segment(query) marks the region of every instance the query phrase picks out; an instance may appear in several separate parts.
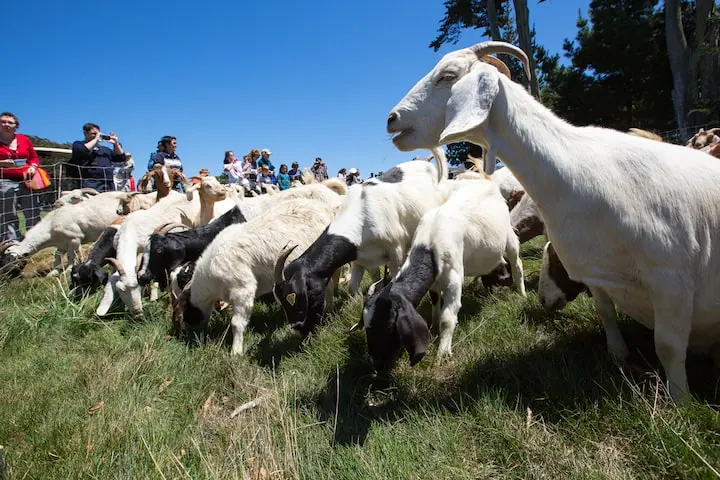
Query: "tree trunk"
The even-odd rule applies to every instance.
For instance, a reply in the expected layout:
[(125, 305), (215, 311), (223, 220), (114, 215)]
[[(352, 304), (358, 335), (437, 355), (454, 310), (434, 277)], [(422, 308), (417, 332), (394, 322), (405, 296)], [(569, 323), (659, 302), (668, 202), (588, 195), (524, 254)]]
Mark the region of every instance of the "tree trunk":
[[(718, 100), (717, 89), (718, 82), (717, 61), (718, 36), (717, 26), (714, 21), (708, 29), (709, 21), (713, 14), (714, 6), (714, 0), (696, 0), (695, 35), (690, 60), (690, 70), (694, 78), (698, 77), (698, 84), (693, 83), (693, 88), (689, 90), (690, 98), (695, 102), (707, 105)], [(694, 124), (707, 122), (707, 111), (697, 115)]]
[(487, 0), (486, 4), (488, 19), (489, 27), (491, 35), (491, 39), (495, 41), (501, 41), (502, 39), (500, 33), (498, 22), (496, 6), (496, 0)]
[(693, 81), (691, 73), (690, 53), (682, 24), (681, 0), (665, 0), (665, 19), (666, 39), (669, 59), (673, 80), (673, 86), (672, 97), (681, 141), (684, 142), (688, 139), (687, 124), (686, 120), (688, 111), (692, 102), (692, 98), (689, 94)]
[(529, 11), (527, 5), (527, 0), (513, 0), (516, 19), (516, 26), (520, 47), (527, 55), (529, 59), (531, 76), (528, 80), (532, 94), (535, 98), (539, 98), (539, 87), (534, 56), (532, 51), (531, 38), (529, 24)]

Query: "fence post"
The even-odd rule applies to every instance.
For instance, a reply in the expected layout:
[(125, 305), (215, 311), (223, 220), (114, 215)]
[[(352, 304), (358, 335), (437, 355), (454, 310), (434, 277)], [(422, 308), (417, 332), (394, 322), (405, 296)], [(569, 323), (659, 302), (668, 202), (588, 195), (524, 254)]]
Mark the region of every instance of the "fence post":
[(61, 195), (62, 197), (62, 190), (63, 168), (63, 164), (59, 162), (58, 166), (58, 170), (56, 178), (56, 183), (58, 187), (57, 190), (57, 196), (56, 200), (60, 198)]

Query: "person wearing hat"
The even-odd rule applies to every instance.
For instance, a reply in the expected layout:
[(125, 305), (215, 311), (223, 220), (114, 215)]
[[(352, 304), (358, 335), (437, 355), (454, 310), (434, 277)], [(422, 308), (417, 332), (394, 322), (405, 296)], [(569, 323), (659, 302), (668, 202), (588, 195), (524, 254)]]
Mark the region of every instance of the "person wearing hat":
[(268, 165), (261, 165), (261, 171), (259, 179), (259, 183), (263, 185), (262, 190), (265, 190), (269, 188), (273, 188), (273, 186), (277, 184), (277, 179), (274, 174), (269, 168)]
[(199, 176), (204, 177), (205, 177), (209, 176), (209, 172), (208, 168), (201, 168), (199, 171)]
[(135, 166), (133, 158), (131, 153), (125, 151), (125, 161), (123, 166), (115, 166), (113, 169), (113, 179), (115, 191), (122, 191), (127, 192), (131, 191), (130, 179)]
[(350, 168), (347, 173), (346, 178), (346, 182), (348, 186), (350, 186), (356, 183), (357, 183), (357, 172), (358, 172), (356, 168)]
[(274, 172), (275, 168), (270, 160), (270, 155), (272, 155), (271, 151), (267, 149), (263, 149), (261, 152), (261, 158), (257, 160), (258, 168), (262, 168), (263, 165), (267, 165), (270, 171)]

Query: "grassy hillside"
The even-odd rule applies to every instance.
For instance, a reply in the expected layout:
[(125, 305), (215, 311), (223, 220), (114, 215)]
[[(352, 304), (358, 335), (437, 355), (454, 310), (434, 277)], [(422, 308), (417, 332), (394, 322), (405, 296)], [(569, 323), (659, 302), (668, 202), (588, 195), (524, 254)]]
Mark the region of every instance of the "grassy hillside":
[[(257, 301), (243, 359), (229, 357), (228, 313), (214, 314), (209, 341), (204, 346), (190, 349), (170, 336), (168, 298), (147, 306), (141, 318), (121, 314), (106, 321), (93, 316), (100, 293), (78, 303), (70, 301), (65, 280), (37, 278), (51, 258), (46, 252), (28, 266), (25, 278), (0, 286), (0, 438), (6, 478), (241, 478), (372, 479), (453, 478), (713, 478), (720, 469), (720, 427), (718, 373), (707, 359), (691, 357), (688, 363), (696, 402), (678, 409), (659, 393), (651, 333), (626, 319), (622, 326), (635, 360), (647, 373), (618, 369), (606, 354), (604, 336), (589, 298), (582, 297), (558, 314), (548, 315), (541, 311), (535, 292), (541, 244), (539, 238), (522, 249), (530, 291), (526, 300), (508, 289), (491, 294), (476, 285), (466, 288), (451, 361), (435, 363), (435, 343), (424, 360), (412, 369), (404, 357), (390, 376), (373, 379), (369, 374), (363, 333), (345, 335), (342, 330), (357, 321), (362, 301), (341, 292), (337, 311), (307, 340), (295, 338), (271, 297)], [(233, 416), (235, 409), (251, 401), (258, 402)], [(428, 301), (420, 309), (429, 318)]]

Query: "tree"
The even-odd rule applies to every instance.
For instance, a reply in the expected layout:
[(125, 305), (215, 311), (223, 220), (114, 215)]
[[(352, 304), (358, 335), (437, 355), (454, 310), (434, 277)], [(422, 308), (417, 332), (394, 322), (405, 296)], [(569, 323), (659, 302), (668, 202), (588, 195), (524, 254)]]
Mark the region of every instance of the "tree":
[[(539, 80), (537, 76), (535, 54), (533, 47), (533, 34), (529, 27), (529, 11), (527, 7), (527, 0), (512, 0), (512, 6), (510, 0), (446, 0), (444, 5), (446, 9), (445, 15), (441, 22), (437, 37), (428, 45), (436, 51), (445, 43), (456, 44), (460, 38), (462, 29), (470, 28), (483, 30), (483, 35), (496, 40), (503, 40), (507, 41), (509, 36), (517, 38), (520, 48), (527, 53), (530, 63), (531, 78), (527, 79), (534, 97), (539, 97)], [(513, 27), (510, 17), (510, 12), (513, 7), (515, 12), (515, 27)], [(507, 63), (506, 58), (500, 58)]]
[(657, 6), (659, 0), (593, 0), (590, 5), (588, 20), (579, 15), (577, 23), (578, 31), (575, 41), (566, 40), (564, 47), (565, 56), (571, 59), (571, 66), (550, 68), (546, 73), (545, 83), (541, 96), (542, 101), (557, 114), (573, 123), (583, 125), (593, 124), (624, 130), (635, 127), (660, 131), (673, 129), (672, 80), (664, 42), (664, 18)]
[[(689, 119), (698, 124), (707, 118), (688, 119), (689, 114), (694, 107), (708, 107), (712, 110), (720, 100), (717, 78), (720, 73), (718, 66), (718, 31), (717, 8), (713, 0), (697, 0), (693, 3), (685, 3), (680, 0), (665, 0), (665, 27), (667, 48), (672, 74), (673, 84), (672, 97), (678, 129), (683, 140), (689, 137), (687, 130)], [(692, 41), (689, 45), (683, 20), (683, 10), (687, 11), (694, 9), (694, 35), (690, 36)]]
[(465, 165), (468, 160), (469, 155), (475, 158), (482, 158), (482, 147), (468, 142), (462, 142), (452, 143), (447, 145), (446, 150), (446, 155), (449, 165), (454, 166)]

